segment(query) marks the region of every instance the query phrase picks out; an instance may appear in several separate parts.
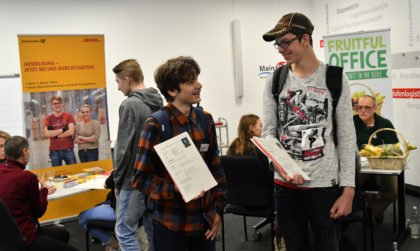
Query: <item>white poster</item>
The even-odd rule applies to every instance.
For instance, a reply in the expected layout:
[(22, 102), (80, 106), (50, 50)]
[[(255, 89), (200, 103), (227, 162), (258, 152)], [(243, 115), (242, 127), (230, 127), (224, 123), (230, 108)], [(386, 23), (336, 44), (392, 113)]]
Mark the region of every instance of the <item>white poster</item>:
[(382, 30), (324, 36), (325, 60), (328, 64), (344, 67), (344, 71), (348, 78), (352, 95), (352, 101), (354, 108), (357, 104), (357, 99), (361, 96), (368, 94), (377, 98), (377, 113), (386, 118), (392, 121), (393, 117), (392, 86), (392, 81), (390, 43), (390, 29)]

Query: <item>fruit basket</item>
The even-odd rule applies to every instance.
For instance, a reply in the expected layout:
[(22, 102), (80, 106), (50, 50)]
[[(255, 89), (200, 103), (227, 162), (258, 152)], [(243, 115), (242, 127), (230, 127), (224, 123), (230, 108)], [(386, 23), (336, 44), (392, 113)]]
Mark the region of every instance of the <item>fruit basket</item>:
[[(385, 96), (378, 94), (380, 93), (375, 93), (368, 85), (360, 83), (352, 83), (348, 85), (351, 86), (361, 86), (367, 89), (370, 93), (370, 95), (376, 99), (376, 114), (379, 115), (380, 115), (383, 103), (383, 98), (384, 100)], [(358, 93), (357, 92), (353, 93), (352, 98), (353, 115), (354, 115), (358, 114), (356, 109), (357, 105), (358, 98), (360, 98), (360, 96), (362, 96), (366, 95), (365, 91), (363, 91)], [(360, 93), (361, 93), (363, 94), (360, 95)]]
[(401, 170), (404, 166), (406, 162), (409, 152), (407, 140), (405, 138), (401, 133), (394, 129), (390, 128), (384, 128), (376, 131), (372, 133), (369, 139), (368, 144), (370, 145), (372, 139), (374, 135), (382, 131), (393, 131), (397, 133), (401, 138), (404, 144), (405, 150), (402, 155), (398, 156), (367, 156), (368, 161), (371, 168), (374, 169), (398, 170)]

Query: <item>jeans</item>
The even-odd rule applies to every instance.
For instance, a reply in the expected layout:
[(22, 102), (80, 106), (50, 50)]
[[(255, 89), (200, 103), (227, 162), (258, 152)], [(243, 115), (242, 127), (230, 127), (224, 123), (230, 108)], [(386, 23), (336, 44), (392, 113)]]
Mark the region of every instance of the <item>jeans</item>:
[(154, 245), (155, 251), (198, 251), (216, 251), (215, 240), (207, 240), (204, 233), (199, 237), (195, 237), (185, 236), (183, 233), (169, 230), (169, 229), (158, 221), (152, 220), (154, 233), (152, 234), (157, 238), (154, 238)]
[(73, 148), (69, 148), (71, 149), (61, 150), (56, 150), (50, 151), (49, 155), (51, 160), (51, 164), (53, 167), (58, 166), (62, 166), (62, 161), (64, 160), (66, 164), (66, 165), (75, 164), (76, 164), (76, 158), (74, 153)]
[(120, 247), (122, 251), (136, 251), (141, 250), (137, 239), (136, 238), (136, 230), (137, 230), (140, 218), (142, 217), (145, 211), (145, 205), (144, 196), (139, 190), (133, 189), (135, 190), (120, 190), (116, 197), (117, 197), (117, 208), (116, 213), (117, 219), (115, 229), (116, 236), (118, 240)]
[[(100, 205), (82, 212), (80, 213), (79, 218), (79, 223), (84, 227), (82, 228), (87, 229), (87, 223), (91, 220), (99, 220), (112, 221), (116, 221), (116, 215), (115, 210), (111, 207), (109, 203), (105, 203)], [(111, 232), (93, 228), (89, 231), (92, 235), (102, 241), (102, 245), (106, 246), (110, 244), (113, 240), (113, 236)]]
[(284, 237), (287, 251), (339, 251), (339, 221), (335, 220), (330, 217), (330, 210), (337, 199), (341, 195), (342, 189), (338, 187), (322, 188), (317, 188), (305, 190), (293, 189), (275, 184), (275, 195), (278, 226)]
[[(153, 238), (153, 212), (148, 209), (146, 209), (144, 214), (143, 217), (143, 223), (146, 232), (149, 245), (149, 251), (154, 251)], [(147, 197), (148, 196), (144, 195), (144, 200), (147, 201)]]
[(98, 149), (87, 149), (85, 150), (78, 150), (78, 155), (81, 163), (95, 161), (99, 160), (98, 159), (99, 152)]

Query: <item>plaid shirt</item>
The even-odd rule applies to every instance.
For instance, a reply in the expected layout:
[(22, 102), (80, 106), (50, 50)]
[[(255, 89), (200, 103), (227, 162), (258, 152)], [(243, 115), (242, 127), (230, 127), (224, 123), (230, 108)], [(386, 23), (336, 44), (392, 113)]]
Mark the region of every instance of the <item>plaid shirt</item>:
[(145, 122), (140, 136), (137, 160), (135, 166), (135, 176), (133, 182), (133, 186), (149, 196), (148, 207), (153, 213), (153, 218), (161, 223), (171, 230), (181, 232), (187, 236), (199, 236), (205, 233), (213, 223), (217, 212), (222, 212), (224, 207), (225, 185), (225, 177), (218, 154), (217, 139), (213, 119), (210, 113), (204, 112), (208, 123), (207, 124), (206, 132), (200, 129), (195, 112), (191, 109), (191, 114), (187, 117), (174, 106), (170, 103), (163, 109), (168, 116), (169, 122), (172, 127), (173, 137), (183, 132), (188, 132), (196, 147), (200, 149), (201, 144), (204, 139), (204, 133), (208, 133), (209, 147), (206, 153), (200, 152), (211, 172), (218, 183), (218, 185), (205, 193), (204, 197), (185, 203), (180, 194), (175, 191), (175, 186), (173, 182), (154, 149), (155, 145), (161, 142), (161, 127), (153, 117), (149, 117)]

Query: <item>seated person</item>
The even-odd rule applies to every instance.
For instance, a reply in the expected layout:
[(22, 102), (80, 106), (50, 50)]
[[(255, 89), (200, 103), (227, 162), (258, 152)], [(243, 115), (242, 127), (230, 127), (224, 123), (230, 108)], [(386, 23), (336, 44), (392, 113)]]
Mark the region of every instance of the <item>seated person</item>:
[(262, 123), (260, 118), (256, 115), (252, 114), (248, 114), (241, 117), (238, 127), (238, 137), (233, 140), (227, 151), (227, 155), (242, 156), (256, 156), (259, 160), (261, 164), (263, 174), (267, 181), (267, 183), (270, 187), (270, 188), (274, 189), (274, 173), (269, 167), (269, 163), (267, 157), (252, 143), (250, 139), (254, 136), (261, 137), (262, 127)]
[[(358, 114), (353, 117), (357, 138), (357, 145), (360, 151), (368, 142), (369, 138), (376, 130), (384, 128), (394, 128), (390, 121), (376, 114), (377, 107), (375, 98), (369, 95), (366, 95), (358, 99)], [(384, 216), (384, 212), (390, 203), (391, 204), (397, 197), (397, 176), (388, 176), (359, 174), (359, 182), (361, 189), (368, 190), (379, 190), (380, 193), (370, 204), (375, 221), (379, 224), (382, 223)], [(390, 144), (394, 144), (399, 141), (395, 132), (389, 131), (383, 131), (374, 135), (371, 142), (372, 145)]]
[(10, 136), (7, 132), (0, 130), (0, 164), (5, 163), (6, 157), (6, 155), (4, 153), (4, 144), (5, 142)]
[[(106, 201), (93, 208), (87, 210), (80, 213), (79, 218), (79, 223), (87, 230), (87, 223), (91, 220), (116, 221), (116, 200), (114, 190), (114, 172), (112, 172), (105, 182), (104, 187), (107, 189), (111, 189), (107, 196)], [(113, 236), (111, 232), (106, 231), (99, 229), (90, 229), (90, 233), (95, 237), (101, 241), (103, 246), (105, 246), (105, 250), (108, 251), (112, 248), (118, 248), (118, 242)]]
[(69, 239), (69, 234), (67, 230), (56, 227), (43, 227), (37, 230), (36, 223), (37, 219), (45, 213), (48, 204), (47, 195), (55, 192), (56, 188), (52, 186), (47, 188), (45, 173), (41, 176), (40, 183), (41, 185), (39, 189), (37, 176), (30, 171), (24, 170), (30, 158), (30, 151), (28, 141), (24, 138), (20, 136), (12, 136), (6, 140), (4, 147), (6, 158), (6, 163), (0, 165), (0, 198), (5, 202), (15, 219), (21, 232), (27, 241), (27, 250), (31, 251), (36, 250), (43, 250), (72, 251), (76, 249), (66, 244)]

